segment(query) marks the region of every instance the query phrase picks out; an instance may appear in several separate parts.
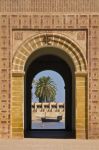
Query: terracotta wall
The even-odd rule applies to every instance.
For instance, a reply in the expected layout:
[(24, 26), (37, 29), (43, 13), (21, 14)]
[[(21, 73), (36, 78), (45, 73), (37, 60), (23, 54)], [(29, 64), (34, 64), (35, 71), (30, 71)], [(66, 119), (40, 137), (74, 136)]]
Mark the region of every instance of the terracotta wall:
[[(53, 31), (58, 32), (61, 28), (63, 33), (65, 29), (73, 30), (78, 29), (82, 30), (87, 29), (86, 36), (84, 38), (84, 34), (79, 34), (78, 39), (82, 40), (86, 38), (86, 52), (85, 56), (88, 64), (88, 85), (85, 87), (88, 88), (88, 105), (87, 110), (88, 114), (88, 138), (99, 138), (99, 10), (98, 5), (96, 5), (98, 1), (90, 0), (67, 0), (69, 1), (63, 0), (60, 1), (56, 0), (43, 0), (39, 2), (37, 1), (25, 0), (18, 0), (14, 2), (14, 4), (12, 0), (1, 0), (0, 3), (0, 137), (2, 138), (4, 137), (8, 138), (12, 136), (11, 129), (11, 110), (12, 90), (11, 81), (12, 77), (11, 75), (12, 65), (12, 61), (14, 53), (14, 49), (13, 42), (14, 38), (20, 42), (23, 37), (19, 34), (13, 37), (14, 30), (20, 29), (29, 30), (33, 29), (36, 33), (40, 29), (53, 29)], [(17, 43), (15, 46), (17, 47)]]

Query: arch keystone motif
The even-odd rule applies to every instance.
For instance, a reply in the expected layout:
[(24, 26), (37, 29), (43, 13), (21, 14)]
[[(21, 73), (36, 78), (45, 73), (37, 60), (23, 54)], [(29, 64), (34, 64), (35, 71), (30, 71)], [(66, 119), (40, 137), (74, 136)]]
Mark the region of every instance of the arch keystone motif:
[(86, 59), (84, 57), (81, 50), (80, 49), (75, 43), (62, 34), (56, 34), (48, 33), (46, 34), (41, 34), (34, 36), (36, 37), (31, 37), (28, 39), (21, 45), (20, 46), (16, 51), (16, 52), (13, 58), (13, 72), (23, 72), (24, 70), (25, 64), (30, 55), (35, 51), (40, 48), (48, 46), (58, 47), (58, 48), (62, 49), (70, 56), (74, 63), (75, 67), (75, 69), (77, 72), (82, 71), (86, 71), (87, 67)]

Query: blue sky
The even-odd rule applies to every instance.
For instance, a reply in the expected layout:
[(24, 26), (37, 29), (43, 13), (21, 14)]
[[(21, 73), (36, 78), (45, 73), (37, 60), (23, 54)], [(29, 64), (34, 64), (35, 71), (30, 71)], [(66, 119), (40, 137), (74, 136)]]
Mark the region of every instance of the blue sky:
[[(55, 83), (57, 87), (56, 99), (54, 100), (57, 102), (65, 102), (65, 94), (64, 85), (65, 87), (64, 81), (60, 74), (54, 71), (50, 70), (45, 70), (47, 71), (42, 71), (35, 76), (34, 79), (35, 80), (39, 80), (40, 77), (44, 76), (48, 77), (49, 75)], [(34, 93), (35, 89), (35, 88), (33, 85), (32, 92), (32, 99), (33, 97), (32, 101), (34, 102), (38, 102), (38, 100), (35, 95)]]

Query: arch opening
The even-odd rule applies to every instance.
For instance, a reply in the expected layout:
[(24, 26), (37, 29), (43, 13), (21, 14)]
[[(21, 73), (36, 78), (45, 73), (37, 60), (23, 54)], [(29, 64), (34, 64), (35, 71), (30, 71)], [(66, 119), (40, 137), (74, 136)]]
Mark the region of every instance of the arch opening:
[[(69, 39), (64, 36), (64, 35), (48, 33), (49, 42), (48, 43), (43, 41), (45, 34), (43, 34), (37, 35), (28, 39), (23, 43), (20, 46), (16, 52), (13, 58), (12, 79), (12, 102), (11, 106), (12, 110), (12, 113), (13, 111), (11, 123), (12, 121), (12, 136), (19, 134), (20, 136), (27, 137), (33, 137), (31, 132), (28, 130), (31, 127), (30, 122), (27, 117), (31, 117), (31, 113), (30, 110), (26, 108), (26, 104), (29, 109), (32, 106), (30, 105), (31, 95), (31, 84), (33, 76), (31, 72), (31, 68), (33, 67), (34, 71), (33, 72), (35, 76), (38, 72), (48, 69), (50, 69), (59, 73), (63, 78), (65, 82), (65, 83), (66, 88), (69, 84), (70, 85), (67, 91), (65, 90), (68, 94), (67, 93), (68, 97), (66, 97), (66, 106), (70, 109), (66, 109), (66, 115), (69, 114), (70, 118), (67, 117), (66, 123), (66, 128), (68, 132), (66, 135), (66, 130), (62, 132), (58, 130), (58, 132), (54, 134), (50, 131), (49, 137), (47, 132), (43, 134), (44, 136), (42, 137), (48, 137), (75, 138), (73, 137), (80, 138), (86, 138), (87, 131), (86, 120), (87, 122), (86, 113), (87, 93), (86, 89), (86, 85), (87, 69), (87, 65), (86, 60), (81, 51), (80, 48), (77, 47), (75, 43)], [(16, 114), (15, 109), (17, 106), (13, 105), (16, 100), (17, 102), (19, 115), (13, 115), (14, 114)], [(38, 133), (40, 132), (38, 131), (34, 132), (33, 133), (34, 137), (40, 137)], [(14, 120), (18, 120), (19, 124), (16, 124)], [(58, 63), (55, 64), (55, 60), (57, 61), (58, 59)], [(30, 116), (25, 116), (29, 113)], [(15, 127), (18, 131), (17, 133), (15, 129)], [(46, 66), (46, 68), (44, 64), (48, 64)], [(47, 63), (43, 62), (46, 61)], [(49, 60), (47, 59), (50, 58)], [(24, 112), (23, 110), (24, 107)], [(75, 132), (70, 132), (73, 131)]]
[[(32, 62), (31, 59), (35, 57), (31, 56), (30, 57), (29, 59), (31, 63), (27, 62), (25, 69), (26, 69), (25, 76), (25, 98), (26, 96), (25, 103), (25, 108), (24, 112), (25, 112), (24, 116), (25, 120), (24, 122), (25, 132), (25, 137), (53, 137), (64, 138), (69, 137), (74, 138), (75, 136), (75, 98), (73, 98), (75, 93), (74, 87), (75, 83), (74, 74), (74, 68), (71, 69), (71, 65), (72, 67), (73, 65), (71, 61), (70, 67), (68, 63), (66, 63), (63, 59), (56, 55), (47, 54), (35, 58)], [(48, 129), (44, 130), (43, 129), (41, 130), (38, 129), (34, 130), (31, 128), (31, 117), (32, 119), (31, 112), (31, 84), (34, 77), (36, 75), (40, 72), (46, 70), (51, 70), (55, 71), (60, 74), (63, 79), (64, 79), (65, 85), (65, 102), (64, 106), (66, 111), (65, 112), (65, 124), (64, 128), (60, 129), (52, 129), (49, 131)], [(40, 50), (42, 51), (45, 50), (43, 51), (47, 50), (47, 46), (46, 48)], [(55, 49), (53, 48), (52, 48), (53, 50)], [(49, 47), (48, 48), (49, 50)]]
[[(51, 70), (45, 70), (40, 72), (35, 75), (32, 81), (31, 96), (31, 129), (65, 129), (65, 106), (64, 108), (65, 100), (65, 84), (64, 80), (60, 74), (55, 71)], [(60, 116), (62, 117), (60, 121), (58, 121), (56, 120), (58, 116)], [(47, 122), (42, 121), (42, 117), (43, 118), (47, 119), (45, 121)]]

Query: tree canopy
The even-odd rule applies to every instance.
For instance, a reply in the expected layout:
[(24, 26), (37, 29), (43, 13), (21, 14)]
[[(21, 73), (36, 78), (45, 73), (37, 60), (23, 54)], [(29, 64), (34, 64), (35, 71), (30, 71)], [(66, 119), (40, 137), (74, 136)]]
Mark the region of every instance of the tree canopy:
[(48, 76), (49, 77), (42, 76), (44, 77), (39, 78), (39, 80), (35, 82), (35, 94), (36, 96), (39, 100), (39, 102), (50, 102), (55, 101), (56, 91), (57, 91), (56, 86), (56, 85), (52, 79), (52, 78)]

